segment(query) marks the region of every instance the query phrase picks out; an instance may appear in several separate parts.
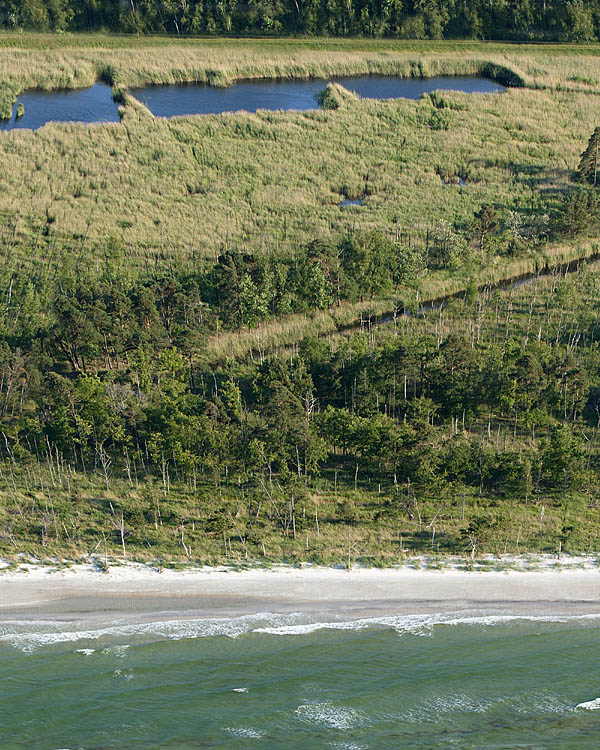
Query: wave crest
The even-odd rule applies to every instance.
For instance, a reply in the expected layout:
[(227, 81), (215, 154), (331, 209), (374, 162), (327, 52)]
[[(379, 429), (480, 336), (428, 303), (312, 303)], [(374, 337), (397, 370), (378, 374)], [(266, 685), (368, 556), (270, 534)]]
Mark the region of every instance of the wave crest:
[[(301, 613), (282, 614), (260, 613), (233, 618), (203, 619), (183, 619), (126, 624), (111, 624), (93, 629), (73, 629), (72, 625), (45, 622), (9, 623), (0, 624), (0, 642), (26, 653), (31, 653), (45, 646), (82, 641), (104, 641), (97, 646), (101, 654), (124, 658), (127, 645), (122, 644), (123, 639), (146, 642), (150, 639), (179, 640), (221, 636), (235, 638), (250, 633), (277, 636), (302, 636), (321, 630), (360, 630), (371, 627), (392, 628), (398, 635), (430, 636), (436, 626), (481, 626), (490, 627), (505, 624), (524, 622), (546, 623), (593, 622), (600, 620), (600, 614), (560, 616), (515, 615), (457, 612), (459, 613), (380, 616), (350, 620), (319, 620)], [(88, 655), (92, 653), (92, 648), (76, 648), (77, 653)]]

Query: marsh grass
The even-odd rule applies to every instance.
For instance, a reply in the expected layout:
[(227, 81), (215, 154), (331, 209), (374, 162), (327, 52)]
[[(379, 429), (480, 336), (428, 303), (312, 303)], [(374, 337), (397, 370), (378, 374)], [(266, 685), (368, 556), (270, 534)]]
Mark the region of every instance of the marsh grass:
[[(355, 229), (379, 229), (404, 242), (420, 241), (442, 217), (464, 228), (484, 202), (531, 217), (568, 190), (581, 151), (597, 122), (600, 65), (595, 46), (513, 45), (449, 42), (384, 42), (380, 40), (178, 40), (89, 36), (0, 35), (0, 108), (12, 107), (18, 92), (25, 88), (77, 88), (104, 79), (122, 103), (122, 123), (101, 125), (49, 124), (37, 132), (15, 131), (0, 134), (0, 216), (12, 227), (4, 262), (56, 268), (67, 255), (102, 271), (105, 239), (115, 237), (123, 247), (123, 261), (133, 273), (179, 263), (197, 267), (212, 263), (224, 248), (263, 254), (292, 254), (298, 246), (316, 238), (329, 239)], [(194, 81), (222, 86), (241, 78), (327, 77), (378, 72), (407, 76), (484, 74), (517, 86), (498, 96), (444, 92), (443, 97), (386, 101), (362, 100), (335, 89), (344, 105), (333, 110), (305, 112), (263, 112), (159, 119), (127, 92), (127, 86)], [(361, 320), (368, 322), (416, 299), (415, 289), (400, 289), (395, 296), (345, 305), (309, 315), (295, 315), (235, 334), (221, 332), (210, 339), (202, 357), (221, 361), (234, 355), (258, 357), (310, 335), (335, 333)], [(480, 286), (595, 253), (593, 243), (580, 241), (513, 258), (491, 257), (475, 280)], [(432, 272), (418, 282), (419, 300), (426, 301), (463, 291), (471, 281), (471, 271)], [(360, 211), (339, 211), (338, 204), (343, 196), (366, 194)], [(461, 175), (465, 186), (446, 187), (439, 177)], [(40, 233), (46, 230), (54, 240), (39, 257)], [(446, 113), (443, 129), (435, 126), (436, 112)]]
[[(461, 110), (453, 110), (449, 130), (435, 130), (428, 125), (435, 109), (429, 99), (417, 102), (360, 100), (333, 111), (279, 112), (157, 119), (126, 95), (122, 124), (101, 125), (49, 124), (35, 134), (16, 130), (0, 135), (0, 153), (5, 169), (0, 180), (0, 211), (16, 212), (31, 224), (43, 222), (47, 209), (55, 216), (54, 233), (65, 236), (84, 235), (93, 243), (113, 235), (143, 258), (168, 253), (183, 260), (213, 258), (225, 247), (262, 253), (281, 253), (316, 238), (336, 236), (357, 226), (421, 238), (441, 217), (465, 225), (484, 202), (495, 203), (500, 210), (533, 211), (540, 191), (551, 198), (567, 187), (582, 147), (595, 124), (594, 96), (513, 89), (500, 96), (445, 94)], [(369, 190), (359, 214), (337, 209), (344, 192), (363, 189), (367, 178)], [(466, 186), (448, 190), (438, 176), (442, 173), (467, 175)], [(189, 195), (187, 184), (199, 185), (201, 190)]]
[(317, 96), (317, 101), (322, 108), (326, 110), (331, 109), (336, 110), (348, 103), (355, 103), (359, 101), (359, 96), (339, 84), (333, 83), (329, 83)]
[[(55, 88), (90, 86), (98, 77), (110, 84), (126, 107), (121, 125), (48, 124), (33, 137), (29, 132), (2, 133), (0, 155), (6, 167), (0, 186), (0, 209), (24, 214), (30, 223), (42, 220), (47, 208), (55, 217), (56, 234), (85, 236), (94, 241), (113, 235), (142, 256), (173, 254), (181, 258), (214, 258), (224, 246), (261, 252), (290, 252), (298, 243), (343, 232), (356, 226), (422, 235), (440, 218), (466, 223), (482, 202), (496, 202), (500, 208), (529, 207), (537, 190), (551, 194), (567, 186), (582, 146), (596, 123), (596, 100), (589, 83), (581, 84), (583, 94), (558, 90), (579, 85), (577, 76), (600, 77), (600, 67), (592, 56), (572, 47), (554, 56), (535, 47), (463, 44), (342, 43), (338, 41), (215, 41), (113, 40), (99, 36), (66, 38), (63, 42), (39, 35), (19, 39), (9, 35), (0, 37), (0, 80), (11, 109), (17, 91), (30, 87)], [(413, 76), (485, 74), (533, 87), (510, 90), (500, 97), (446, 93), (449, 109), (437, 110), (431, 98), (380, 102), (346, 96), (344, 107), (332, 111), (243, 113), (159, 120), (125, 92), (127, 86), (190, 81), (222, 84), (241, 78), (330, 76), (379, 73)], [(367, 178), (370, 191), (359, 214), (336, 209), (346, 186), (361, 192)], [(464, 174), (466, 185), (450, 191), (441, 184), (439, 174)], [(186, 184), (198, 184), (202, 189), (189, 196)], [(445, 127), (437, 130), (434, 122), (442, 111)]]

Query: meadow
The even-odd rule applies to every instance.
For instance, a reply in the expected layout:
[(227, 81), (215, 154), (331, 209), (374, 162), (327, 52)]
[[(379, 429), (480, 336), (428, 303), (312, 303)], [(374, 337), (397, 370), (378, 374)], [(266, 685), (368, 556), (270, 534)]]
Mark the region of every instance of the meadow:
[[(241, 78), (300, 77), (372, 73), (420, 76), (485, 73), (520, 84), (500, 96), (445, 94), (447, 120), (436, 130), (433, 101), (348, 101), (338, 111), (283, 112), (157, 119), (127, 97), (122, 125), (51, 124), (37, 132), (3, 132), (0, 142), (3, 171), (0, 183), (0, 211), (17, 215), (24, 248), (50, 215), (53, 233), (66, 238), (85, 237), (90, 248), (112, 235), (129, 247), (134, 262), (141, 266), (148, 257), (212, 258), (226, 245), (261, 252), (284, 252), (302, 242), (360, 227), (421, 234), (441, 219), (464, 224), (483, 203), (493, 202), (503, 209), (532, 209), (541, 193), (550, 195), (567, 187), (579, 155), (595, 125), (596, 96), (600, 91), (600, 66), (591, 47), (535, 47), (469, 43), (332, 42), (314, 41), (198, 41), (122, 40), (98, 37), (4, 36), (0, 37), (0, 80), (14, 92), (35, 86), (44, 89), (88, 86), (100, 77), (119, 88), (196, 80), (222, 86)], [(352, 197), (368, 192), (360, 210), (340, 211), (337, 205), (344, 196)], [(462, 188), (441, 182), (457, 176), (466, 182)]]

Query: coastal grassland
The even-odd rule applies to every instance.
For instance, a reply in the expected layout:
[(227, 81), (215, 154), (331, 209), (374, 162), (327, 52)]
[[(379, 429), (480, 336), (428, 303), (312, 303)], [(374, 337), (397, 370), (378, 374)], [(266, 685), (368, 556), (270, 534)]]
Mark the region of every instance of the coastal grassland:
[[(4, 486), (0, 493), (0, 556), (15, 560), (20, 553), (50, 562), (53, 558), (73, 560), (90, 554), (134, 560), (205, 565), (257, 561), (269, 564), (310, 561), (319, 564), (345, 564), (360, 561), (368, 565), (385, 566), (400, 564), (410, 555), (471, 555), (471, 546), (463, 531), (479, 521), (489, 524), (478, 540), (477, 555), (540, 553), (593, 553), (600, 548), (600, 518), (587, 493), (569, 493), (566, 500), (550, 496), (499, 499), (470, 488), (445, 488), (434, 492), (407, 494), (405, 487), (396, 494), (393, 486), (364, 471), (353, 488), (354, 467), (338, 465), (336, 489), (332, 472), (311, 488), (298, 488), (294, 503), (295, 534), (291, 520), (290, 496), (276, 491), (270, 502), (259, 491), (248, 496), (229, 486), (198, 482), (195, 491), (189, 483), (174, 482), (166, 493), (157, 481), (141, 480), (132, 486), (126, 479), (113, 477), (108, 491), (100, 478), (65, 468), (65, 473), (57, 475), (42, 464), (16, 468), (3, 464)], [(572, 527), (565, 540), (565, 525)]]
[[(90, 85), (98, 76), (116, 86), (124, 101), (123, 123), (98, 125), (51, 124), (37, 131), (0, 132), (0, 206), (5, 267), (41, 266), (45, 274), (59, 268), (66, 257), (103, 272), (108, 241), (121, 247), (120, 258), (130, 276), (179, 264), (196, 269), (211, 264), (224, 249), (264, 256), (294, 255), (298, 247), (317, 239), (334, 240), (350, 230), (378, 229), (403, 243), (420, 244), (441, 219), (467, 233), (475, 211), (492, 203), (502, 216), (515, 211), (526, 224), (548, 215), (569, 190), (581, 151), (595, 126), (600, 72), (596, 46), (527, 46), (448, 42), (388, 42), (361, 40), (177, 40), (88, 36), (0, 35), (0, 79), (11, 93), (34, 85), (44, 88)], [(449, 92), (415, 101), (344, 100), (337, 110), (302, 112), (266, 112), (158, 119), (122, 88), (135, 84), (197, 80), (221, 86), (237, 78), (309, 76), (374, 72), (420, 75), (511, 72), (513, 83), (525, 84), (498, 95), (469, 95)], [(583, 239), (521, 250), (517, 257), (492, 253), (480, 267), (431, 270), (419, 279), (416, 289), (399, 289), (399, 294), (284, 318), (238, 333), (221, 332), (209, 340), (205, 354), (214, 361), (290, 345), (309, 333), (333, 331), (367, 315), (393, 312), (399, 300), (430, 299), (464, 290), (474, 276), (480, 285), (595, 252), (592, 243)], [(364, 199), (361, 207), (338, 208), (344, 197)]]
[[(342, 108), (326, 111), (241, 113), (213, 116), (155, 119), (140, 107), (127, 106), (122, 123), (101, 125), (50, 124), (35, 133), (14, 130), (0, 135), (0, 154), (5, 167), (0, 178), (0, 210), (21, 217), (23, 226), (43, 226), (48, 216), (52, 216), (52, 232), (59, 237), (86, 236), (89, 249), (112, 235), (140, 256), (168, 251), (173, 258), (214, 258), (224, 246), (261, 253), (285, 252), (319, 237), (327, 238), (357, 227), (422, 237), (440, 218), (465, 226), (483, 203), (494, 203), (500, 211), (515, 210), (527, 216), (545, 210), (569, 184), (580, 152), (596, 123), (596, 96), (587, 94), (511, 88), (501, 95), (443, 94), (444, 129), (436, 126), (438, 109), (429, 96), (417, 101), (347, 100)], [(364, 206), (342, 210), (337, 206), (343, 198), (364, 196)], [(464, 186), (443, 183), (452, 177), (462, 177)], [(19, 244), (26, 248), (32, 233), (24, 233)]]

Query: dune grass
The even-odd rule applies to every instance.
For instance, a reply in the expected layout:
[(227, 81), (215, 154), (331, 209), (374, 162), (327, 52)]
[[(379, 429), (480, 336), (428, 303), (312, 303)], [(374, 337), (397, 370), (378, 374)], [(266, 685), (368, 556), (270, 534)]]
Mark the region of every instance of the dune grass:
[[(248, 501), (232, 487), (200, 481), (195, 489), (185, 482), (173, 482), (167, 493), (150, 477), (131, 484), (125, 479), (112, 476), (108, 490), (102, 478), (66, 467), (58, 476), (42, 463), (13, 467), (7, 460), (0, 465), (6, 481), (0, 489), (0, 556), (22, 563), (25, 555), (47, 563), (93, 557), (100, 561), (121, 559), (165, 565), (269, 564), (311, 562), (324, 565), (359, 564), (382, 567), (406, 564), (412, 555), (442, 556), (436, 561), (442, 565), (449, 555), (469, 556), (469, 550), (461, 531), (473, 522), (499, 515), (502, 523), (483, 539), (477, 554), (557, 553), (560, 549), (571, 554), (596, 553), (600, 545), (600, 525), (597, 508), (586, 493), (571, 492), (563, 503), (553, 495), (529, 499), (482, 495), (474, 489), (447, 487), (436, 493), (421, 492), (410, 502), (418, 509), (420, 522), (411, 521), (406, 511), (409, 506), (403, 487), (399, 496), (393, 486), (364, 471), (353, 488), (354, 466), (337, 464), (337, 479), (334, 484), (333, 470), (302, 493), (296, 504), (296, 529), (282, 530), (277, 518), (257, 517), (249, 524), (247, 514), (259, 511), (260, 494)], [(568, 545), (564, 545), (565, 505), (569, 523), (574, 527)], [(272, 498), (284, 514), (290, 501), (283, 493)], [(215, 507), (224, 521), (224, 530), (214, 527)], [(543, 528), (540, 534), (540, 513), (543, 506)]]

